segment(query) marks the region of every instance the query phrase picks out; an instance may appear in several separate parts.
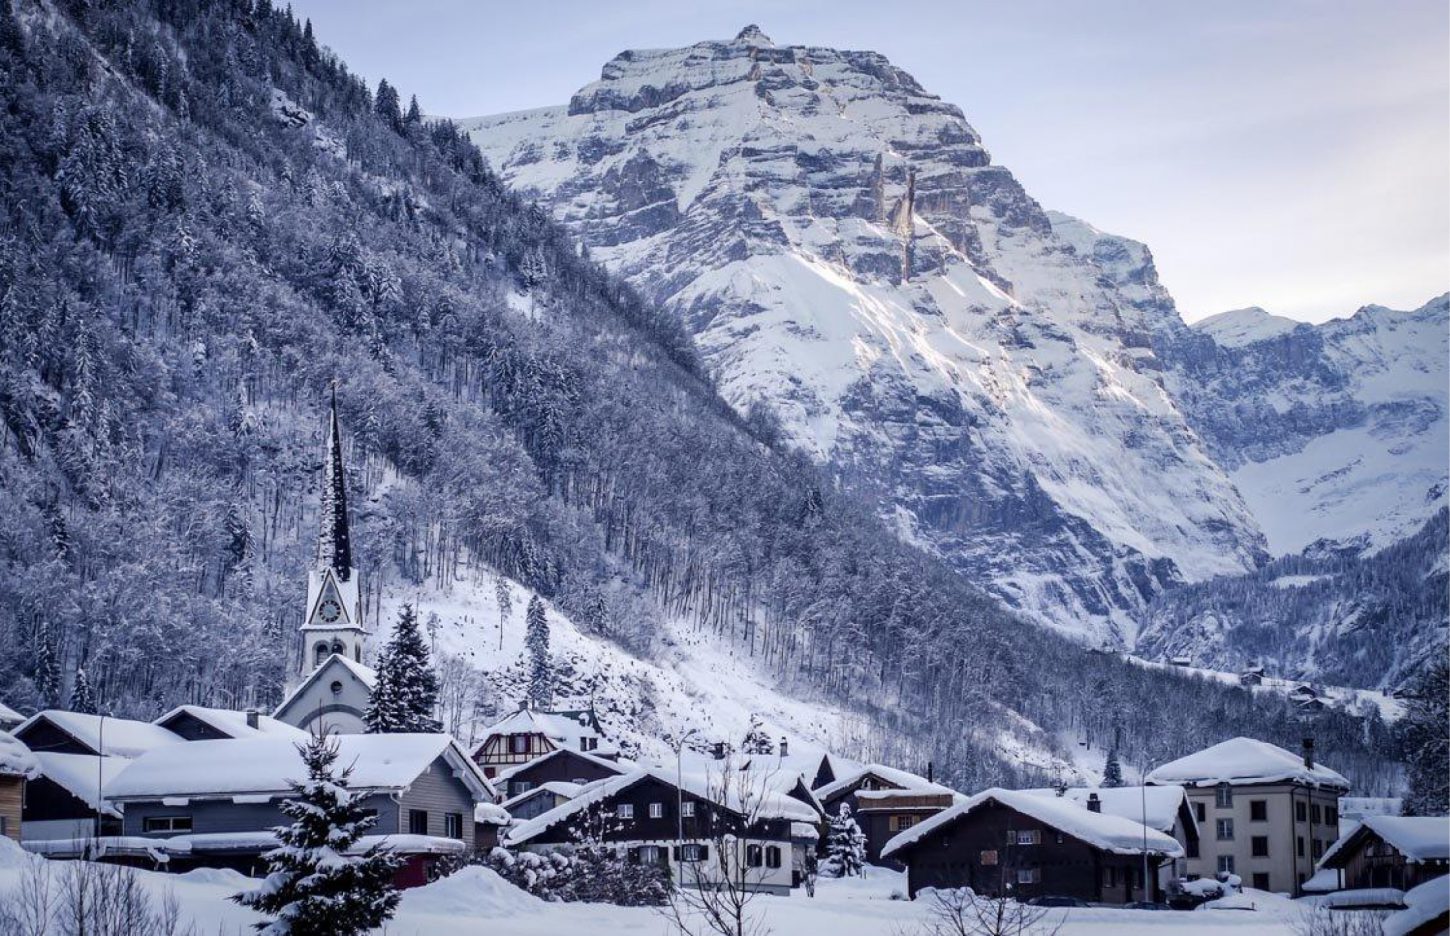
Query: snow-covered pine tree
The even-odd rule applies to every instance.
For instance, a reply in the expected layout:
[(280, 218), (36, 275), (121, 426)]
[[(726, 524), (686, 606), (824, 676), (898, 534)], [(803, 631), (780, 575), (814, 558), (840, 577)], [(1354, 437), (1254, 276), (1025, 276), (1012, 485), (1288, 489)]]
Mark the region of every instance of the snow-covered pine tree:
[(866, 838), (851, 812), (849, 805), (843, 802), (840, 806), (837, 815), (831, 818), (828, 835), (826, 869), (834, 877), (860, 876), (863, 872), (866, 855)]
[(88, 714), (95, 714), (97, 710), (96, 701), (86, 673), (84, 667), (78, 667), (76, 673), (69, 704), (69, 709), (74, 712)]
[(528, 701), (534, 708), (546, 708), (553, 703), (553, 673), (550, 655), (550, 635), (545, 608), (540, 598), (534, 594), (529, 603), (526, 614), (526, 637), (525, 642), (529, 660), (529, 676)]
[(775, 753), (775, 746), (770, 736), (765, 730), (759, 715), (752, 713), (750, 725), (741, 745), (742, 753), (758, 755)]
[(499, 649), (502, 650), (503, 646), (504, 632), (506, 620), (512, 612), (513, 605), (511, 589), (507, 580), (502, 573), (496, 573), (494, 583), (496, 603), (499, 609)]
[(1409, 816), (1442, 816), (1450, 814), (1450, 734), (1450, 666), (1443, 655), (1420, 674), (1413, 684), (1405, 713), (1398, 727), (1400, 745), (1408, 768), (1408, 790), (1402, 804), (1402, 814)]
[(291, 784), (296, 795), (280, 804), (281, 811), (294, 822), (275, 830), (281, 845), (265, 855), (270, 871), (260, 888), (232, 896), (233, 901), (275, 918), (256, 927), (267, 936), (354, 936), (377, 928), (392, 916), (400, 896), (392, 882), (398, 859), (375, 847), (355, 856), (347, 853), (376, 822), (347, 789), (351, 769), (334, 769), (339, 750), (335, 739), (315, 735), (307, 744), (299, 746), (309, 779)]
[(1119, 755), (1116, 747), (1109, 751), (1105, 763), (1101, 787), (1108, 788), (1117, 788), (1122, 787), (1124, 783)]
[(60, 705), (62, 690), (62, 677), (49, 626), (42, 627), (37, 636), (34, 677), (37, 691), (45, 708), (56, 708)]
[(393, 633), (379, 658), (377, 669), (378, 677), (364, 719), (370, 733), (441, 732), (441, 725), (436, 716), (439, 686), (438, 679), (430, 664), (428, 649), (419, 631), (417, 618), (412, 605), (403, 605)]

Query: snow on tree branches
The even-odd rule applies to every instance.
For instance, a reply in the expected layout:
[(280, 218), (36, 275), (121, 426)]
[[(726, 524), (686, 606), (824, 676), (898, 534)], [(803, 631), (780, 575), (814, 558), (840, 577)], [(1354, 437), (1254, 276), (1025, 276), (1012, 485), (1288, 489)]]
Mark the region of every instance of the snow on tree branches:
[(403, 605), (392, 636), (379, 658), (377, 669), (377, 679), (364, 720), (370, 733), (439, 732), (442, 726), (436, 716), (440, 681), (430, 665), (428, 650), (419, 631), (416, 613), (411, 605)]
[(1450, 667), (1442, 656), (1423, 671), (1414, 683), (1404, 717), (1398, 727), (1399, 738), (1404, 758), (1408, 765), (1408, 790), (1402, 806), (1403, 814), (1409, 816), (1441, 816), (1450, 814), (1450, 773), (1446, 770), (1450, 757), (1450, 690)]
[(842, 803), (836, 816), (831, 818), (827, 844), (827, 859), (825, 868), (832, 877), (862, 876), (866, 857), (866, 838), (853, 816), (847, 803)]
[(96, 714), (97, 710), (96, 701), (84, 668), (80, 667), (76, 670), (75, 679), (69, 705), (71, 711), (86, 714)]
[(753, 713), (748, 731), (743, 740), (741, 748), (743, 753), (757, 755), (774, 753), (776, 747), (770, 736), (766, 731), (758, 714)]
[(1118, 750), (1115, 746), (1107, 755), (1103, 773), (1102, 786), (1106, 788), (1115, 788), (1122, 787), (1124, 783)]
[(529, 664), (528, 702), (535, 708), (546, 708), (553, 703), (554, 679), (549, 644), (550, 634), (545, 608), (539, 597), (535, 595), (530, 600), (526, 615), (526, 636), (525, 641)]
[(392, 881), (399, 860), (376, 847), (359, 854), (348, 854), (376, 821), (347, 789), (351, 768), (335, 769), (338, 742), (326, 737), (315, 737), (307, 744), (298, 746), (308, 770), (308, 780), (291, 782), (296, 796), (281, 803), (280, 810), (294, 822), (275, 830), (281, 845), (264, 855), (271, 871), (258, 889), (234, 895), (232, 900), (275, 919), (256, 925), (265, 936), (354, 936), (377, 928), (392, 917), (400, 896)]

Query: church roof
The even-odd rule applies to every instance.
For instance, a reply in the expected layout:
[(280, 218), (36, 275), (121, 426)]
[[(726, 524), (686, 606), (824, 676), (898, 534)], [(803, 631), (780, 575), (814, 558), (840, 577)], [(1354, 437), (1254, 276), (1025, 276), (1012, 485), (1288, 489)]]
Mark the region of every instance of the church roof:
[(320, 567), (334, 569), (343, 580), (352, 578), (353, 565), (347, 512), (346, 483), (337, 410), (336, 389), (334, 384), (331, 403), (322, 482), (322, 496), (317, 558)]

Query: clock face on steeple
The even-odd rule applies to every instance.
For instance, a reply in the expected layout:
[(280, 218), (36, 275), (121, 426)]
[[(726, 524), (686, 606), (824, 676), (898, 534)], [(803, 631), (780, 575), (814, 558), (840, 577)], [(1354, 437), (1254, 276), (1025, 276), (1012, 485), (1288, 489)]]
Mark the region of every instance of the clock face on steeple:
[(327, 598), (318, 605), (318, 618), (325, 623), (330, 624), (335, 623), (341, 617), (342, 611), (342, 607), (337, 601), (332, 598)]

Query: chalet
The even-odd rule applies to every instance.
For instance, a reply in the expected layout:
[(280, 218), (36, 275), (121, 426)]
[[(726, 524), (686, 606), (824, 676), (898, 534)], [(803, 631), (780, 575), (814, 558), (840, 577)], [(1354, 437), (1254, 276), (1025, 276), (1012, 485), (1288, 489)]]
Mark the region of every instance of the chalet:
[(808, 789), (817, 790), (849, 774), (863, 769), (864, 765), (820, 749), (792, 750), (787, 739), (782, 738), (775, 752), (767, 754), (739, 754), (742, 764), (753, 770), (786, 774), (799, 774), (803, 779)]
[(15, 729), (14, 736), (26, 744), (32, 751), (129, 758), (137, 757), (151, 750), (181, 742), (182, 738), (162, 727), (143, 721), (58, 710), (45, 710), (32, 716)]
[(1265, 677), (1265, 670), (1263, 666), (1258, 664), (1247, 667), (1239, 676), (1240, 684), (1246, 687), (1249, 687), (1262, 685)]
[(1340, 888), (1357, 890), (1376, 888), (1390, 888), (1405, 891), (1450, 873), (1450, 817), (1367, 816), (1358, 826), (1334, 843), (1319, 863), (1320, 869), (1329, 869), (1337, 873)]
[(907, 868), (909, 895), (914, 898), (923, 888), (971, 887), (976, 893), (1025, 899), (1047, 895), (1074, 897), (1091, 902), (1120, 904), (1142, 899), (1158, 899), (1159, 893), (1144, 894), (1143, 868), (1146, 859), (1150, 875), (1162, 864), (1183, 855), (1180, 844), (1165, 834), (1134, 821), (1094, 811), (1062, 799), (994, 788), (973, 796), (896, 835), (882, 850), (883, 858), (899, 861)]
[[(294, 795), (289, 781), (306, 775), (295, 741), (285, 738), (256, 739), (199, 741), (160, 748), (138, 758), (105, 787), (106, 798), (124, 809), (123, 830), (125, 837), (152, 840), (172, 856), (172, 867), (229, 867), (248, 872), (260, 871), (262, 854), (277, 845), (272, 829), (290, 822), (279, 809), (280, 802)], [(402, 887), (424, 883), (428, 867), (442, 855), (464, 853), (475, 848), (475, 806), (494, 799), (494, 790), (455, 741), (442, 734), (340, 735), (338, 763), (353, 768), (349, 786), (379, 819), (363, 845), (382, 844), (408, 858), (397, 879)]]
[(619, 750), (607, 740), (593, 710), (550, 712), (522, 708), (486, 729), (483, 739), (474, 752), (474, 759), (490, 779), (507, 769), (523, 765), (561, 748), (566, 748), (602, 759), (617, 759)]
[(1338, 797), (1349, 789), (1349, 782), (1336, 771), (1315, 762), (1312, 739), (1306, 739), (1300, 755), (1263, 741), (1241, 737), (1225, 741), (1157, 768), (1145, 778), (1149, 786), (1172, 785), (1184, 787), (1202, 833), (1198, 855), (1187, 857), (1188, 878), (1211, 877), (1221, 873), (1237, 874), (1255, 889), (1300, 892), (1326, 848), (1339, 837)]
[[(761, 786), (751, 788), (750, 771), (712, 779), (685, 773), (677, 785), (675, 774), (653, 768), (642, 768), (585, 786), (572, 799), (513, 828), (504, 839), (508, 847), (547, 852), (589, 838), (614, 846), (634, 861), (668, 866), (673, 879), (688, 886), (706, 886), (721, 873), (722, 860), (743, 869), (748, 889), (783, 895), (803, 879), (806, 842), (813, 846), (819, 812), (798, 800)], [(735, 850), (731, 857), (712, 853), (723, 846)]]
[(23, 743), (0, 729), (0, 837), (19, 841), (22, 836), (22, 810), (25, 799), (27, 781), (38, 775), (39, 767), (35, 757)]
[(50, 752), (35, 753), (39, 773), (27, 786), (24, 813), (24, 840), (28, 849), (36, 841), (54, 842), (51, 848), (54, 857), (74, 857), (82, 854), (84, 840), (98, 836), (112, 836), (121, 834), (121, 811), (104, 799), (104, 788), (131, 762), (126, 758)]
[(499, 770), (492, 778), (502, 795), (512, 798), (547, 783), (558, 782), (579, 786), (625, 773), (627, 769), (616, 761), (575, 750), (568, 747), (559, 747), (528, 762)]
[(267, 736), (287, 738), (304, 743), (310, 735), (300, 729), (254, 710), (240, 711), (189, 705), (182, 705), (154, 720), (153, 723), (188, 741), (262, 738)]
[(557, 781), (549, 781), (519, 793), (499, 804), (513, 819), (521, 821), (534, 818), (576, 798), (585, 787), (585, 784)]
[(1064, 799), (1084, 808), (1138, 822), (1171, 837), (1179, 843), (1185, 855), (1160, 867), (1159, 887), (1169, 890), (1175, 881), (1188, 877), (1187, 859), (1198, 856), (1200, 830), (1191, 804), (1183, 787), (1170, 785), (1156, 786), (1128, 786), (1113, 788), (1069, 788), (1061, 792), (1051, 788), (1028, 790), (1031, 794)]
[(881, 863), (881, 849), (893, 836), (950, 807), (961, 798), (955, 791), (916, 774), (879, 764), (858, 767), (814, 791), (827, 817), (836, 815), (842, 803), (846, 803), (866, 837), (867, 861)]

